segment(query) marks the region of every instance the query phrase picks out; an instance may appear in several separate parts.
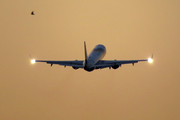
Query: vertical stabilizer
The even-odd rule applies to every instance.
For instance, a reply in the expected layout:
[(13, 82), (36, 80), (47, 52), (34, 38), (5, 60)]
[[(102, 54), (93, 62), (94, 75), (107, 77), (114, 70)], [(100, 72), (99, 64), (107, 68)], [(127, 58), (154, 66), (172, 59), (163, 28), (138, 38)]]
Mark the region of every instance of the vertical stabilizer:
[(85, 64), (87, 64), (87, 53), (86, 46), (86, 42), (84, 40), (84, 45), (85, 57)]

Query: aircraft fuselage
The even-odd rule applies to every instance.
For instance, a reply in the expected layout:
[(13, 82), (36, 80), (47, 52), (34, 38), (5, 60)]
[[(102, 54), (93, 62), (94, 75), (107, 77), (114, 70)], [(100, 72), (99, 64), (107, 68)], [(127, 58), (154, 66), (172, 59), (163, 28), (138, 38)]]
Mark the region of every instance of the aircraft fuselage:
[(103, 59), (103, 57), (104, 57), (106, 53), (106, 49), (104, 45), (100, 44), (98, 45), (95, 46), (95, 47), (91, 52), (87, 58), (87, 62), (86, 65), (84, 61), (83, 65), (85, 70), (87, 71), (91, 71), (95, 69), (95, 68), (91, 66), (95, 65), (99, 60)]

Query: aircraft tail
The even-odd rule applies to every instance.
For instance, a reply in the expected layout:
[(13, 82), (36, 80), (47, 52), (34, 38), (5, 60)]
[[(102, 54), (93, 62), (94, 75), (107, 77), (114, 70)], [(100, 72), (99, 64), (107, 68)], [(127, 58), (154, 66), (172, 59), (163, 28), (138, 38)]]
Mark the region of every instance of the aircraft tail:
[(85, 64), (87, 64), (87, 53), (86, 46), (86, 42), (84, 40), (84, 45), (85, 57)]

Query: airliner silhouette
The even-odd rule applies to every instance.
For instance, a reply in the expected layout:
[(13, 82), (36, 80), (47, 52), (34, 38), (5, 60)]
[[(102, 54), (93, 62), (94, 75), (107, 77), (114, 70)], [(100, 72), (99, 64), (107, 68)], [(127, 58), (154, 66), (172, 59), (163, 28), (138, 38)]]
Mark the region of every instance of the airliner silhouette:
[(37, 62), (44, 62), (51, 65), (56, 64), (61, 65), (66, 67), (67, 66), (71, 66), (74, 70), (81, 68), (89, 72), (90, 72), (96, 69), (111, 68), (115, 69), (119, 68), (122, 64), (130, 64), (134, 65), (134, 63), (137, 63), (143, 61), (149, 61), (147, 62), (152, 63), (153, 61), (153, 54), (151, 58), (138, 60), (102, 60), (106, 53), (106, 49), (104, 45), (100, 44), (96, 45), (95, 47), (89, 55), (88, 57), (86, 47), (86, 42), (84, 42), (85, 59), (86, 60), (82, 60), (66, 61), (59, 61), (43, 60), (38, 60), (32, 59), (31, 62), (33, 64)]

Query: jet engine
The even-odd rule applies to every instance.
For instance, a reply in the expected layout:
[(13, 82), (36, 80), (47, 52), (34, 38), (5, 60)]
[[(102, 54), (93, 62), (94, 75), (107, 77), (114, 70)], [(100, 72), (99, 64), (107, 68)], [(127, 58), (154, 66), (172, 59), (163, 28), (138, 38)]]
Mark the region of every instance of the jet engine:
[(72, 68), (76, 70), (80, 68), (78, 67), (72, 66)]
[(113, 65), (112, 68), (115, 69), (119, 68), (119, 65)]
[(90, 68), (84, 67), (84, 71), (85, 70), (89, 72), (93, 71), (94, 69), (94, 67)]

